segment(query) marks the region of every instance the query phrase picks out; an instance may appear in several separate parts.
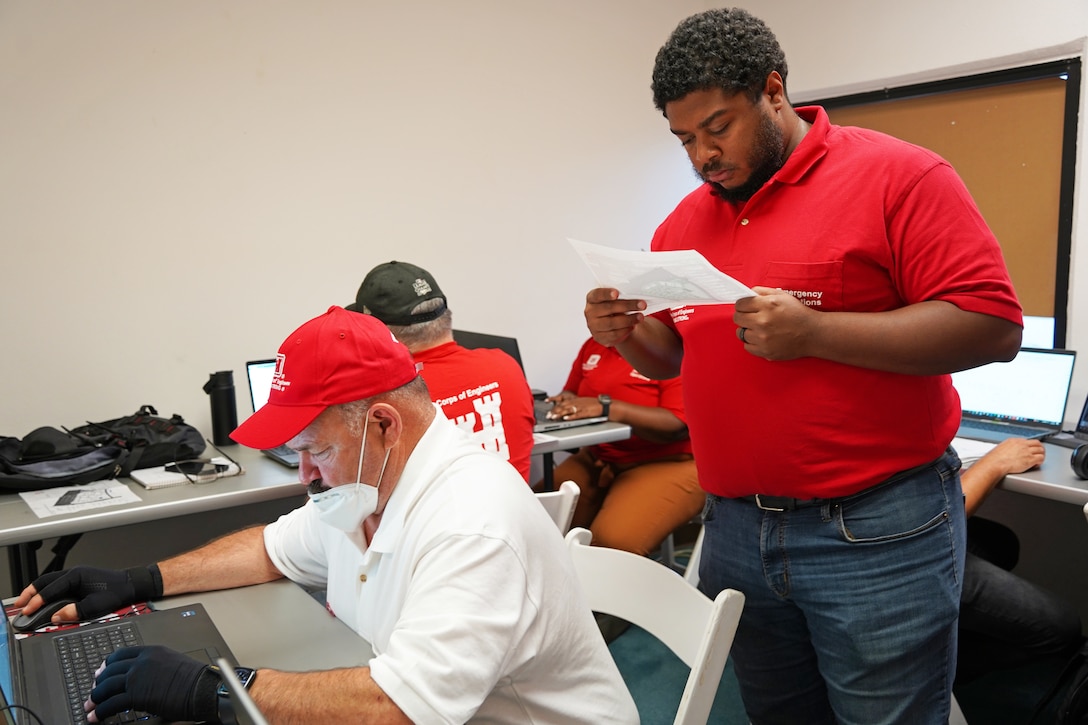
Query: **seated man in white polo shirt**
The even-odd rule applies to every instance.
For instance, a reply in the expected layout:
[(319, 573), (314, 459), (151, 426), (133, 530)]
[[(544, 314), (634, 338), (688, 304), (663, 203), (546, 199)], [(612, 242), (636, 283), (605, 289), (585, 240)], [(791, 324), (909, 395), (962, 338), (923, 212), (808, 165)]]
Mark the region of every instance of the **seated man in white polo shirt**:
[[(81, 567), (41, 576), (15, 600), (29, 614), (44, 602), (67, 596), (80, 600), (54, 614), (54, 621), (91, 618), (131, 602), (185, 593), (250, 585), (285, 577), (306, 585), (327, 587), (329, 610), (372, 645), (375, 655), (367, 667), (300, 673), (259, 668), (249, 691), (271, 722), (494, 723), (637, 723), (636, 708), (598, 631), (557, 528), (511, 465), (486, 451), (437, 411), (408, 351), (377, 319), (335, 307), (292, 333), (279, 349), (281, 361), (268, 403), (232, 433), (237, 441), (258, 449), (286, 443), (300, 452), (300, 481), (307, 486), (311, 501), (271, 524), (247, 529), (155, 565), (118, 572)], [(136, 708), (174, 720), (220, 722), (215, 691), (220, 677), (205, 664), (158, 646), (119, 649), (107, 657), (86, 706), (91, 723)]]

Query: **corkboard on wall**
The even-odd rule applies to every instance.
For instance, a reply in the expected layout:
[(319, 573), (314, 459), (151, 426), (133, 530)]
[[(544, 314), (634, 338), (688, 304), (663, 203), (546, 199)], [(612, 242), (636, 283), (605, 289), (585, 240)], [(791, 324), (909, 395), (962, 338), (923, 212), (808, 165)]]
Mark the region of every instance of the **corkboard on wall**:
[(933, 150), (949, 161), (961, 176), (1000, 243), (1025, 315), (1054, 316), (1063, 133), (1066, 91), (1065, 81), (1057, 77), (859, 105), (828, 108), (829, 117), (834, 124), (858, 126), (878, 130)]

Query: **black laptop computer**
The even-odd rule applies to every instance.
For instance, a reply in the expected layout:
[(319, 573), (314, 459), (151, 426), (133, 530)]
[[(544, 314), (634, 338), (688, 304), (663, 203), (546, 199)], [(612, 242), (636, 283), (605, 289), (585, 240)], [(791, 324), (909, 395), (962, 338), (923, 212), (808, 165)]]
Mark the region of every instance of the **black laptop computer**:
[(1088, 445), (1088, 400), (1087, 398), (1082, 408), (1081, 414), (1075, 429), (1071, 431), (1061, 431), (1050, 435), (1043, 439), (1046, 442), (1064, 447), (1074, 449), (1082, 445)]
[(992, 363), (952, 374), (953, 384), (960, 396), (962, 412), (961, 424), (956, 436), (972, 439), (997, 442), (1011, 437), (1042, 438), (1060, 431), (1063, 423), (1075, 359), (1075, 351), (1054, 349), (1022, 348), (1013, 361)]
[[(274, 358), (246, 362), (247, 378), (252, 406), (254, 413), (267, 403), (272, 386), (273, 380), (277, 375), (278, 360)], [(281, 445), (275, 448), (263, 450), (264, 454), (284, 465), (295, 468), (299, 466), (299, 454), (285, 445)]]
[[(17, 639), (9, 620), (5, 617), (0, 625), (4, 630), (0, 643), (0, 689), (4, 708), (0, 713), (0, 723), (7, 725), (28, 725), (34, 723), (53, 725), (82, 725), (87, 722), (82, 706), (93, 686), (94, 673), (106, 655), (119, 647), (156, 644), (166, 646), (213, 665), (220, 656), (237, 661), (202, 605), (191, 604), (176, 608), (154, 611), (134, 616), (40, 633)], [(137, 722), (141, 725), (157, 725), (166, 721), (144, 714), (130, 712), (116, 719), (110, 718), (105, 722)]]

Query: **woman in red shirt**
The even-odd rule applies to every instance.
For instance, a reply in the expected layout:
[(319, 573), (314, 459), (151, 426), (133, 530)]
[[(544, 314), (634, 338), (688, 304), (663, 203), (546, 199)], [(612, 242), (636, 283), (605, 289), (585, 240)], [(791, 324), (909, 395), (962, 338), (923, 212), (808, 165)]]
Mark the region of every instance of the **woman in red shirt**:
[(553, 416), (572, 419), (597, 416), (607, 411), (608, 420), (632, 426), (632, 436), (626, 440), (584, 447), (560, 463), (554, 470), (555, 481), (573, 480), (582, 489), (571, 525), (589, 528), (593, 534), (593, 544), (645, 554), (657, 549), (667, 535), (700, 513), (706, 499), (698, 481), (685, 419), (680, 379), (652, 380), (635, 371), (613, 348), (608, 348), (588, 339), (581, 348), (562, 392), (548, 399), (554, 403)]

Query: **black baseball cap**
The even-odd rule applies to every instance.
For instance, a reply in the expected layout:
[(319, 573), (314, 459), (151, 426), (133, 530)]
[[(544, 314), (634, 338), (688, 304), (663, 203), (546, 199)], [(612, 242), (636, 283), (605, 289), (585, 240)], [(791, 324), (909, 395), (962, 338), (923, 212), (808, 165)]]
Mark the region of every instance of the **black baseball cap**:
[[(446, 311), (446, 298), (430, 273), (418, 266), (404, 262), (392, 261), (376, 266), (366, 275), (358, 290), (355, 302), (346, 306), (348, 310), (371, 315), (387, 325), (410, 325), (434, 320)], [(440, 299), (443, 303), (431, 311), (413, 315), (412, 310), (422, 302), (430, 299)]]

